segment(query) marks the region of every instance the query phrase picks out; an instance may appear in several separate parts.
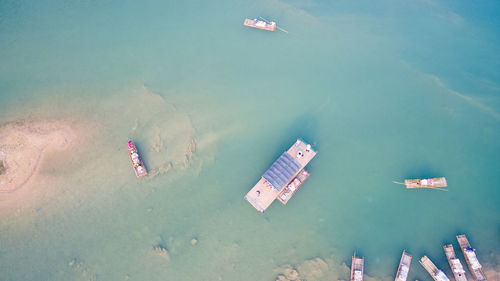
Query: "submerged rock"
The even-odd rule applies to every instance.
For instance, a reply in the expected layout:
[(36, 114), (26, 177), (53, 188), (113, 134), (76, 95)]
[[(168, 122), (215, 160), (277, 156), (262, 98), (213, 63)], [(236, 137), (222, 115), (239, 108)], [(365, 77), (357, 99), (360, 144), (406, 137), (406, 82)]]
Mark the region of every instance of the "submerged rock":
[(160, 245), (156, 245), (158, 246), (153, 247), (153, 251), (158, 255), (168, 260), (170, 260), (170, 256), (168, 251), (165, 246)]
[(158, 153), (161, 152), (164, 145), (162, 137), (158, 134), (155, 138), (152, 145), (152, 149), (156, 152)]
[(187, 167), (189, 166), (190, 162), (191, 161), (196, 150), (196, 143), (195, 139), (192, 138), (189, 143), (187, 147), (187, 148), (184, 161), (184, 166)]
[[(279, 267), (276, 271), (278, 274), (276, 278), (277, 281), (290, 281), (313, 280), (321, 281), (324, 280), (345, 280), (345, 277), (349, 277), (349, 268), (344, 264), (339, 264), (335, 262), (333, 258), (328, 258), (324, 259), (317, 257), (312, 259), (306, 260), (300, 264), (295, 266), (289, 264)], [(369, 280), (369, 277), (365, 275), (365, 280)]]
[(169, 162), (165, 164), (158, 167), (158, 168), (150, 170), (149, 175), (149, 177), (153, 177), (157, 175), (166, 173), (172, 169), (173, 167), (173, 163), (171, 162)]
[(285, 268), (284, 268), (282, 273), (279, 277), (278, 275), (278, 281), (281, 275), (281, 280), (287, 280), (291, 281), (300, 280), (299, 278), (300, 278), (298, 271), (293, 268), (294, 267), (288, 266)]
[(187, 149), (187, 153), (185, 154), (189, 157), (187, 158), (191, 158), (196, 150), (196, 142), (194, 138), (192, 138), (189, 143)]
[(97, 281), (97, 275), (95, 271), (89, 266), (84, 262), (76, 258), (73, 258), (72, 260), (68, 262), (68, 266), (73, 269), (76, 275), (74, 280)]
[(278, 274), (276, 281), (289, 281), (289, 279), (285, 277), (286, 276), (280, 274), (279, 276)]

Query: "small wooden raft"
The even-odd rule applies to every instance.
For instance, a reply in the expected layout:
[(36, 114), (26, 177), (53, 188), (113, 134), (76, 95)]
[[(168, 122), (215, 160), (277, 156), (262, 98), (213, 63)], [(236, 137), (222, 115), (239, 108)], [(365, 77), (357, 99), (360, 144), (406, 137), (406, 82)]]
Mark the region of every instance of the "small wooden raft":
[(443, 271), (439, 270), (434, 264), (427, 256), (423, 256), (420, 260), (420, 264), (422, 265), (435, 281), (449, 281), (449, 278), (445, 275)]
[(266, 22), (266, 21), (254, 19), (253, 20), (246, 18), (243, 25), (259, 29), (271, 31), (275, 31), (277, 27), (276, 23), (272, 21), (269, 23)]
[(456, 257), (455, 252), (452, 245), (450, 244), (448, 245), (443, 246), (444, 251), (449, 263), (450, 267), (451, 268), (456, 281), (467, 281), (467, 278), (466, 278), (464, 269), (459, 259)]
[(404, 183), (397, 182), (393, 182), (399, 184), (403, 184), (405, 185), (407, 189), (422, 188), (426, 188), (435, 189), (446, 190), (444, 189), (440, 189), (443, 187), (447, 187), (447, 182), (445, 178), (446, 177), (439, 177), (439, 178), (417, 179), (405, 179)]
[(351, 273), (350, 277), (350, 281), (362, 281), (363, 279), (364, 265), (364, 257), (356, 257), (355, 253), (352, 258)]
[(139, 178), (147, 175), (147, 170), (140, 156), (134, 143), (130, 140), (129, 140), (127, 144), (127, 148), (136, 176)]
[(408, 277), (408, 273), (409, 271), (412, 258), (412, 256), (404, 251), (403, 251), (402, 255), (396, 275), (395, 280), (396, 281), (406, 281)]
[(474, 280), (479, 281), (483, 281), (487, 280), (485, 275), (482, 269), (482, 265), (479, 262), (476, 255), (475, 250), (470, 245), (468, 240), (465, 235), (458, 235), (457, 238), (459, 244), (464, 256), (469, 269), (472, 275)]

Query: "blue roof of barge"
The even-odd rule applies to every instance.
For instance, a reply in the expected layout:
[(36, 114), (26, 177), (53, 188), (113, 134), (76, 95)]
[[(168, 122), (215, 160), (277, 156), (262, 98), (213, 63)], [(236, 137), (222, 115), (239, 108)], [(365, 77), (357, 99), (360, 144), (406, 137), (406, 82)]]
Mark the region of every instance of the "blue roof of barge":
[(273, 185), (273, 187), (279, 191), (283, 188), (302, 167), (291, 155), (286, 152), (284, 152), (272, 165), (263, 175), (266, 180)]

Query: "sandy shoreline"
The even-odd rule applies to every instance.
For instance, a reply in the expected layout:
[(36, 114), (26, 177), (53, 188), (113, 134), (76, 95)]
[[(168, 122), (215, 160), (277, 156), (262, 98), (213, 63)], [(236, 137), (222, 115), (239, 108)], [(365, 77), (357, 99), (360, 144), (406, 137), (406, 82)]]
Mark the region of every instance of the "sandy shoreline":
[(43, 163), (45, 156), (50, 153), (57, 151), (67, 150), (76, 140), (76, 133), (69, 124), (62, 121), (21, 121), (4, 124), (0, 128), (0, 163), (3, 167), (0, 177), (0, 194), (11, 193), (15, 193), (34, 180), (37, 176), (40, 167)]

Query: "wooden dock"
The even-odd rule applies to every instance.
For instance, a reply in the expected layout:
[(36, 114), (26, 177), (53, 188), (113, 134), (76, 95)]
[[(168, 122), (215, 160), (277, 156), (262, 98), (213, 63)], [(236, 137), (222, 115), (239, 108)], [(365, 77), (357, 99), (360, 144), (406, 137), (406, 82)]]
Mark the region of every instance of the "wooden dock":
[(364, 257), (356, 257), (355, 253), (352, 258), (351, 270), (350, 281), (362, 281), (363, 279), (364, 265)]
[(479, 281), (483, 281), (487, 280), (485, 275), (482, 269), (482, 265), (479, 262), (476, 255), (475, 250), (470, 245), (468, 240), (465, 235), (460, 235), (456, 236), (461, 249), (469, 269), (472, 275), (474, 280)]
[(412, 258), (412, 256), (404, 251), (403, 251), (398, 268), (396, 274), (395, 281), (406, 281), (408, 276), (409, 271)]
[(272, 22), (268, 23), (266, 21), (254, 19), (253, 20), (246, 18), (244, 21), (244, 25), (247, 26), (259, 29), (270, 31), (275, 31), (277, 27), (276, 23), (271, 21)]
[(427, 256), (423, 256), (420, 260), (420, 264), (422, 265), (435, 281), (449, 281), (449, 278), (445, 275), (443, 271), (439, 270), (434, 264)]
[(433, 188), (437, 189), (439, 188), (446, 187), (447, 186), (447, 182), (444, 176), (439, 178), (419, 179), (406, 179), (404, 182), (405, 186), (409, 189), (416, 188)]
[(285, 205), (309, 176), (309, 173), (303, 169), (314, 157), (317, 152), (312, 149), (311, 145), (307, 144), (299, 138), (289, 149), (280, 156), (262, 176), (255, 186), (246, 194), (245, 198), (254, 208), (263, 213), (277, 197)]
[(453, 245), (450, 244), (448, 245), (443, 246), (444, 251), (449, 263), (456, 281), (467, 281), (467, 278), (466, 278), (464, 269), (459, 259), (456, 257)]

